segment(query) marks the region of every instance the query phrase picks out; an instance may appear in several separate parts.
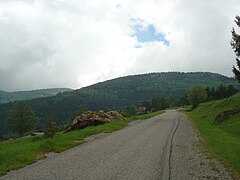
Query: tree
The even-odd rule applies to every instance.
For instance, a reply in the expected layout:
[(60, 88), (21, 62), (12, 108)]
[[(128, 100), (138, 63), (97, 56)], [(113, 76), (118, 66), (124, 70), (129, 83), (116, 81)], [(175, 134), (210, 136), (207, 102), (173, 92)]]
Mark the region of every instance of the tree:
[(220, 85), (218, 88), (219, 95), (218, 99), (222, 99), (226, 97), (227, 95), (227, 91), (226, 87), (221, 84)]
[(235, 89), (233, 85), (229, 85), (227, 88), (227, 97), (229, 97), (237, 93), (238, 91), (236, 88)]
[(179, 106), (189, 105), (189, 103), (188, 96), (186, 95), (182, 97), (181, 97), (178, 103)]
[(7, 125), (10, 130), (14, 133), (15, 133), (19, 136), (21, 136), (30, 131), (34, 127), (36, 120), (36, 116), (34, 112), (32, 110), (24, 101), (17, 101), (9, 112), (7, 120)]
[[(232, 48), (234, 51), (236, 55), (236, 61), (237, 67), (233, 66), (233, 69), (232, 70), (234, 74), (236, 79), (240, 82), (240, 62), (239, 58), (240, 54), (240, 35), (236, 33), (235, 29), (233, 27), (232, 32), (232, 37), (231, 44)], [(240, 16), (236, 16), (236, 18), (235, 22), (239, 28), (240, 26)]]
[(56, 135), (57, 127), (56, 119), (55, 115), (51, 114), (53, 115), (48, 116), (47, 122), (45, 127), (44, 136), (48, 138), (49, 136), (50, 138), (54, 137), (55, 133)]
[(221, 84), (215, 89), (213, 86), (210, 90), (210, 87), (207, 87), (205, 90), (207, 91), (208, 99), (209, 100), (216, 100), (226, 98), (231, 96), (237, 93), (239, 91), (232, 85), (225, 86)]
[(207, 98), (207, 93), (205, 89), (203, 87), (199, 86), (194, 86), (189, 90), (188, 95), (188, 97), (189, 101), (192, 106), (192, 108), (196, 108), (200, 103), (205, 101)]

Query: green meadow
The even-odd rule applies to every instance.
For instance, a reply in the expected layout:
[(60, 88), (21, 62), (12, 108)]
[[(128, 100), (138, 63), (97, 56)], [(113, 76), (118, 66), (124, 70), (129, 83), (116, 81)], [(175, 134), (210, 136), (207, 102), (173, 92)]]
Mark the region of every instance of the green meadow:
[(225, 111), (230, 110), (240, 109), (240, 94), (235, 95), (235, 96), (221, 100), (204, 103), (200, 104), (197, 108), (192, 111), (185, 113), (192, 121), (195, 126), (200, 132), (204, 140), (203, 144), (207, 151), (208, 157), (215, 157), (219, 159), (231, 170), (236, 173), (239, 178), (240, 172), (240, 113), (233, 114), (226, 118), (223, 122), (215, 123), (215, 117), (220, 113)]

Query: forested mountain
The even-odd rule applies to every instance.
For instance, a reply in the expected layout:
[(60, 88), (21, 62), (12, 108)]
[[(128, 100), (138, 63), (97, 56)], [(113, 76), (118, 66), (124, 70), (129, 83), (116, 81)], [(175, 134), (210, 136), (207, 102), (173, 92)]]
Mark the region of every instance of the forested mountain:
[[(99, 83), (73, 91), (61, 93), (55, 96), (35, 99), (27, 101), (39, 118), (39, 122), (38, 126), (41, 127), (48, 115), (55, 114), (56, 117), (59, 124), (67, 122), (79, 109), (86, 108), (92, 110), (101, 110), (99, 109), (107, 110), (120, 109), (132, 104), (145, 100), (148, 100), (154, 97), (161, 96), (179, 98), (185, 95), (187, 90), (193, 85), (198, 85), (214, 87), (222, 84), (226, 85), (233, 84), (234, 86), (238, 86), (237, 81), (232, 78), (213, 73), (205, 73), (201, 72), (191, 73), (169, 72), (167, 73), (154, 73), (122, 77)], [(7, 116), (9, 110), (13, 105), (13, 103), (8, 103), (0, 105), (0, 133), (5, 131), (4, 122)]]
[(71, 89), (65, 88), (54, 88), (50, 89), (43, 89), (27, 91), (21, 91), (11, 92), (1, 91), (0, 89), (0, 104), (18, 100), (31, 100), (31, 99), (44, 97), (55, 96), (56, 94), (68, 91), (71, 91)]

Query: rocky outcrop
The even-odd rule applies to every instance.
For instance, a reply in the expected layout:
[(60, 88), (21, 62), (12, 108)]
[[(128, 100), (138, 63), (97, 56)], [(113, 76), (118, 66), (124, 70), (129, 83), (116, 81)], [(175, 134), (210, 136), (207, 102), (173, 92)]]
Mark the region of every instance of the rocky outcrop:
[(240, 109), (237, 109), (233, 110), (229, 110), (223, 111), (220, 113), (215, 117), (215, 121), (213, 121), (217, 124), (222, 122), (231, 116), (235, 115), (236, 114), (240, 113)]
[(67, 128), (65, 132), (68, 132), (73, 130), (82, 129), (88, 126), (94, 126), (117, 120), (125, 120), (125, 118), (119, 113), (115, 111), (103, 112), (105, 111), (88, 111), (84, 113), (83, 113), (79, 116), (77, 116), (74, 120), (72, 125)]

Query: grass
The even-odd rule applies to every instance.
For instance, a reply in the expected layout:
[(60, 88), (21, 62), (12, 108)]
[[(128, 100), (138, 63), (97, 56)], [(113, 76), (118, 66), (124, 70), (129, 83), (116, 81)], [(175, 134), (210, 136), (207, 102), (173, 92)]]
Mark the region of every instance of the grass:
[(222, 123), (216, 124), (214, 122), (215, 116), (221, 112), (226, 110), (230, 110), (240, 108), (240, 94), (223, 100), (209, 102), (201, 104), (194, 110), (190, 112), (185, 112), (190, 118), (205, 140), (203, 144), (208, 151), (209, 157), (215, 157), (219, 159), (230, 169), (235, 173), (237, 177), (239, 177), (240, 171), (240, 113), (236, 114), (226, 119)]
[(81, 130), (73, 131), (68, 133), (58, 132), (53, 138), (45, 139), (41, 137), (28, 137), (20, 138), (15, 140), (3, 142), (0, 143), (0, 175), (5, 175), (8, 171), (20, 168), (33, 163), (41, 159), (45, 158), (45, 154), (49, 152), (55, 152), (57, 153), (62, 152), (70, 148), (84, 143), (84, 138), (95, 134), (102, 133), (110, 133), (117, 130), (121, 129), (127, 126), (129, 122), (136, 120), (144, 119), (148, 119), (159, 114), (163, 113), (165, 111), (159, 111), (157, 112), (135, 116), (129, 118), (125, 121), (115, 121), (101, 125), (97, 126), (91, 126)]
[(132, 116), (128, 118), (127, 119), (128, 122), (138, 120), (142, 120), (151, 118), (155, 116), (164, 112), (166, 111), (161, 110), (163, 111), (158, 111), (146, 114), (139, 115), (133, 116)]

